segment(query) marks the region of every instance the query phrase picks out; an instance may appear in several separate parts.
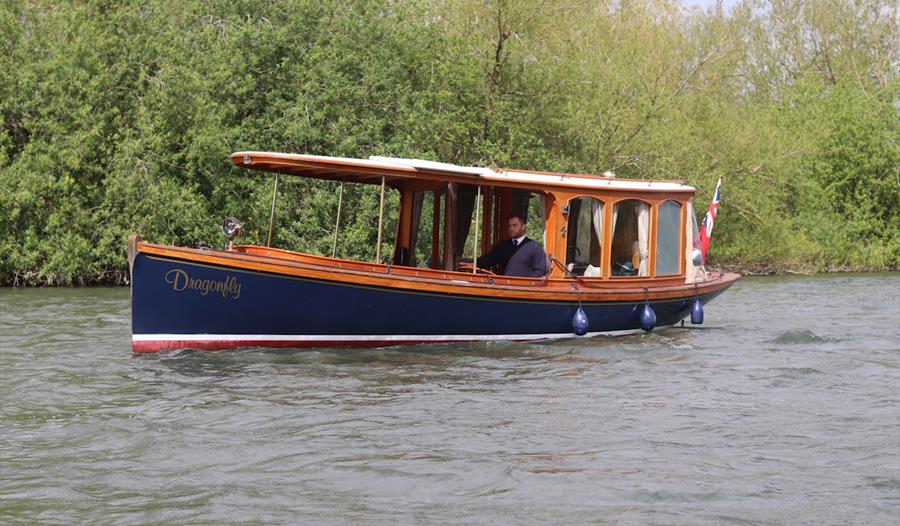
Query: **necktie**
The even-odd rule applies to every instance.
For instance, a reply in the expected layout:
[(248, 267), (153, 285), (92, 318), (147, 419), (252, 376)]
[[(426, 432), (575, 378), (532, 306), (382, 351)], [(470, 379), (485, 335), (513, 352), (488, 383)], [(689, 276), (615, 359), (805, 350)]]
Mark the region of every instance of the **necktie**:
[(520, 242), (516, 239), (512, 241), (514, 242), (513, 243), (514, 247), (517, 247), (519, 243)]

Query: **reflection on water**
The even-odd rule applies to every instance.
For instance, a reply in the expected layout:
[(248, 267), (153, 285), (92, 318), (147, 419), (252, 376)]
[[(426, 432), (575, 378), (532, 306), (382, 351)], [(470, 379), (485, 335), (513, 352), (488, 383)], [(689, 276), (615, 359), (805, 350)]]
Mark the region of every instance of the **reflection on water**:
[(1, 290), (0, 308), (2, 431), (0, 438), (0, 523), (134, 523), (159, 522), (468, 523), (789, 524), (897, 524), (900, 496), (900, 279), (895, 275), (745, 280), (707, 307), (705, 326), (612, 339), (574, 339), (536, 343), (446, 344), (372, 350), (244, 350), (216, 353), (186, 351), (134, 358), (130, 355), (127, 289)]

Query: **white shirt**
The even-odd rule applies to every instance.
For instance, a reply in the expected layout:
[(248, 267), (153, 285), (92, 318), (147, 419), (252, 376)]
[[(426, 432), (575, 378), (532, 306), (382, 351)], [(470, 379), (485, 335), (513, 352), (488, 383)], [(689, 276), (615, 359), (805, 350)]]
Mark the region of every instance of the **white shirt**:
[(519, 246), (524, 240), (526, 236), (526, 235), (523, 234), (521, 237), (515, 238), (514, 239), (514, 246)]

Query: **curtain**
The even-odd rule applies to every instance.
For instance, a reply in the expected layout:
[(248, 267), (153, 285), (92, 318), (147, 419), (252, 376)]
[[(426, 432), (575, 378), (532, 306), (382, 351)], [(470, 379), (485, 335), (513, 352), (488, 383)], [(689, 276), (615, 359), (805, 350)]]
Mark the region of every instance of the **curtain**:
[(418, 238), (419, 228), (421, 221), (421, 214), (425, 195), (425, 191), (420, 191), (415, 193), (413, 198), (410, 239), (408, 248), (409, 252), (409, 260), (408, 265), (413, 267), (417, 266), (416, 249)]
[(638, 202), (636, 207), (638, 212), (638, 234), (640, 261), (638, 276), (649, 276), (649, 262), (648, 258), (649, 254), (648, 244), (649, 232), (649, 213), (650, 207), (647, 203)]
[(615, 235), (615, 231), (617, 223), (617, 219), (619, 207), (619, 203), (614, 204), (613, 217), (611, 228), (612, 231)]
[(687, 220), (685, 238), (686, 246), (685, 250), (686, 264), (686, 283), (692, 283), (703, 280), (707, 277), (703, 266), (695, 267), (693, 263), (693, 250), (699, 247), (699, 228), (694, 211), (692, 200), (689, 200), (687, 204)]
[[(613, 234), (613, 238), (611, 247), (616, 247), (615, 243), (616, 237), (615, 233), (616, 229), (618, 213), (620, 205), (619, 203), (615, 203), (613, 210), (613, 215), (611, 227), (611, 230)], [(615, 266), (616, 262), (611, 260), (611, 265), (612, 269), (611, 270), (615, 271)]]
[(693, 251), (693, 225), (696, 221), (694, 215), (692, 200), (689, 200), (686, 207), (685, 238), (685, 257), (686, 283), (695, 283), (697, 270), (693, 263), (692, 253)]
[(602, 255), (602, 203), (592, 198), (592, 211), (594, 232), (598, 241), (598, 253)]
[(456, 230), (457, 218), (455, 213), (457, 204), (457, 183), (448, 183), (445, 188), (444, 193), (444, 251), (443, 255), (444, 269), (451, 270), (456, 270), (458, 259), (456, 248)]
[(475, 204), (476, 190), (474, 186), (466, 185), (459, 185), (457, 189), (456, 225), (455, 248), (457, 257), (462, 257), (465, 249), (465, 243), (469, 233), (471, 226)]

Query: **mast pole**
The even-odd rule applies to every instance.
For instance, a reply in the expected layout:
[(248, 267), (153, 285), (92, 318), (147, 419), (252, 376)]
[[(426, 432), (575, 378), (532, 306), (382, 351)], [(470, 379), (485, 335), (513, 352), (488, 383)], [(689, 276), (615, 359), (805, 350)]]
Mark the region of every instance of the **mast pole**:
[(386, 177), (382, 176), (381, 181), (381, 185), (380, 202), (379, 209), (378, 232), (376, 250), (376, 263), (380, 263), (381, 243), (382, 236), (383, 216), (384, 201), (385, 183), (385, 178)]
[(280, 174), (276, 173), (275, 177), (275, 181), (273, 189), (272, 201), (270, 214), (270, 218), (268, 232), (267, 242), (266, 246), (270, 247), (271, 245), (273, 230), (275, 211), (276, 200), (278, 187), (279, 179)]
[(341, 181), (339, 193), (339, 198), (336, 221), (333, 239), (332, 258), (335, 258), (336, 254), (336, 249), (338, 237), (342, 206), (342, 198), (344, 187), (344, 181)]
[(475, 233), (473, 251), (473, 266), (472, 273), (475, 274), (477, 273), (478, 252), (479, 232), (481, 228), (480, 221), (481, 187), (477, 185), (477, 192), (475, 204)]

